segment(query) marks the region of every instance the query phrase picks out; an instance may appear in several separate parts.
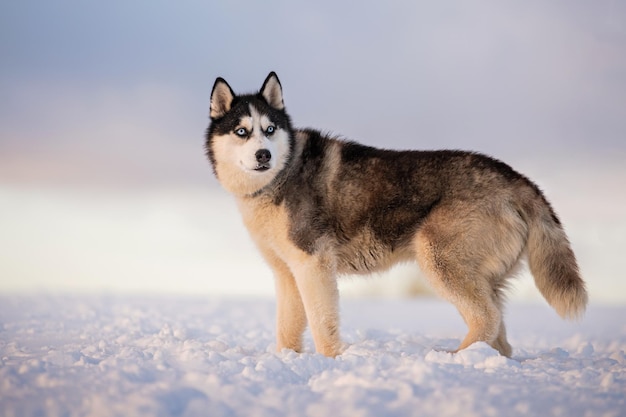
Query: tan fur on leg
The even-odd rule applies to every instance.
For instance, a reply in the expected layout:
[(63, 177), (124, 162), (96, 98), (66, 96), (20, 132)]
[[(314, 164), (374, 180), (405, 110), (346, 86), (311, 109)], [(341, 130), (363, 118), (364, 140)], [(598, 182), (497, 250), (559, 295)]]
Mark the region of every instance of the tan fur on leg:
[(294, 277), (286, 264), (274, 256), (265, 256), (274, 271), (275, 279), (277, 310), (276, 328), (277, 332), (277, 352), (285, 348), (300, 352), (302, 351), (302, 335), (306, 327), (307, 322), (304, 308)]
[[(508, 273), (517, 262), (523, 242), (517, 243), (515, 238), (509, 244), (511, 255), (495, 260), (490, 258), (492, 251), (488, 250), (493, 246), (493, 241), (500, 236), (486, 236), (473, 229), (472, 213), (456, 218), (449, 216), (445, 209), (431, 216), (430, 221), (423, 225), (414, 240), (416, 257), (421, 268), (425, 273), (435, 290), (443, 297), (455, 305), (468, 327), (468, 332), (457, 350), (463, 349), (478, 341), (484, 341), (506, 356), (510, 356), (511, 350), (506, 338), (502, 314), (502, 303), (500, 292)], [(504, 245), (508, 243), (503, 232), (501, 239)]]
[(334, 357), (340, 353), (341, 349), (340, 332), (339, 334), (338, 290), (336, 280), (328, 269), (320, 266), (316, 260), (312, 259), (311, 261), (300, 265), (295, 273), (298, 287), (304, 306), (315, 344), (316, 351), (330, 357)]

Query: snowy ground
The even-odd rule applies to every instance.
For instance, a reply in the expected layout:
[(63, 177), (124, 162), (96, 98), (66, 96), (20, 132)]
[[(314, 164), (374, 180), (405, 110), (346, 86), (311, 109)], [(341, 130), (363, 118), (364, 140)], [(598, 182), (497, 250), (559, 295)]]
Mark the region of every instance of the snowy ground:
[(626, 416), (626, 307), (591, 306), (582, 323), (564, 323), (545, 305), (511, 304), (508, 313), (510, 340), (514, 347), (514, 359), (503, 358), (485, 344), (477, 344), (454, 356), (440, 350), (455, 348), (466, 329), (452, 306), (435, 300), (343, 300), (342, 305), (342, 328), (347, 351), (334, 360), (312, 353), (312, 340), (306, 335), (307, 353), (274, 352), (274, 302), (270, 299), (204, 299), (199, 297), (71, 296), (1, 296), (0, 301), (0, 415), (4, 417), (53, 416), (351, 416), (613, 416)]

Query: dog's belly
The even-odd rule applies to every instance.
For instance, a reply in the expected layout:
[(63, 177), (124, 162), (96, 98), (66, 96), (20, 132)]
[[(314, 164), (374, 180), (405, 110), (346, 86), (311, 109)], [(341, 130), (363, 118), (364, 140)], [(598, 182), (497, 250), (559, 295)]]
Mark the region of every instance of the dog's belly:
[(372, 232), (364, 232), (344, 243), (338, 243), (334, 252), (335, 263), (338, 274), (366, 274), (383, 271), (388, 269), (398, 262), (408, 261), (414, 259), (409, 248), (401, 247), (393, 249), (374, 237)]

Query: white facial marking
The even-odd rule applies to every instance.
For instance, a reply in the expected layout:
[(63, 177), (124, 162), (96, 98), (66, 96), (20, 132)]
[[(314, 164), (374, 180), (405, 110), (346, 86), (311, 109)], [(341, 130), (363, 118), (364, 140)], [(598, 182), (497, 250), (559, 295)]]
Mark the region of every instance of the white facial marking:
[[(269, 119), (265, 116), (261, 116), (252, 105), (249, 108), (251, 116), (242, 120), (241, 126), (247, 129), (248, 133), (248, 137), (242, 140), (242, 144), (237, 150), (238, 158), (241, 165), (244, 169), (260, 173), (267, 171), (267, 168), (263, 171), (259, 170), (260, 166), (256, 156), (257, 150), (266, 149), (269, 151), (271, 156), (273, 156), (274, 144), (265, 135), (265, 130), (262, 125), (269, 125)], [(270, 158), (269, 163), (270, 170), (275, 164), (274, 158)]]
[[(218, 178), (224, 187), (230, 192), (240, 195), (249, 195), (269, 184), (286, 163), (290, 150), (288, 133), (275, 125), (268, 116), (260, 114), (254, 107), (250, 106), (250, 116), (242, 118), (231, 134), (220, 136), (213, 138), (213, 150), (216, 161), (216, 170)], [(262, 149), (269, 150), (270, 156), (268, 163), (260, 163), (257, 159), (257, 152)], [(246, 137), (240, 137), (238, 130), (244, 128), (248, 133)], [(268, 134), (267, 129), (271, 126), (275, 127), (273, 134)]]

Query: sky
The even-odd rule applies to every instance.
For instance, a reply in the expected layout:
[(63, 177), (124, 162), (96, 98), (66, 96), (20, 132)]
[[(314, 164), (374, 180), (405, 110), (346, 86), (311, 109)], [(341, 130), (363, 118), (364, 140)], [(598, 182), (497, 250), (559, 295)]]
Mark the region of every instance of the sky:
[[(270, 70), (279, 73), (287, 108), (296, 126), (313, 127), (375, 146), (404, 149), (461, 148), (488, 153), (506, 161), (538, 181), (584, 246), (595, 236), (595, 253), (613, 254), (625, 239), (615, 235), (626, 207), (620, 187), (626, 177), (626, 5), (620, 1), (533, 1), (435, 2), (404, 0), (386, 2), (290, 1), (116, 1), (102, 2), (25, 0), (0, 4), (0, 216), (3, 233), (0, 239), (0, 289), (143, 289), (148, 276), (164, 284), (153, 287), (167, 291), (173, 274), (180, 288), (221, 291), (201, 283), (205, 268), (228, 276), (232, 258), (227, 249), (246, 254), (232, 287), (258, 288), (247, 281), (263, 267), (238, 223), (236, 209), (214, 179), (203, 152), (203, 135), (207, 126), (210, 90), (217, 75), (226, 78), (236, 92), (257, 91)], [(616, 261), (589, 256), (591, 265), (617, 265)], [(271, 291), (271, 278), (259, 288)]]

